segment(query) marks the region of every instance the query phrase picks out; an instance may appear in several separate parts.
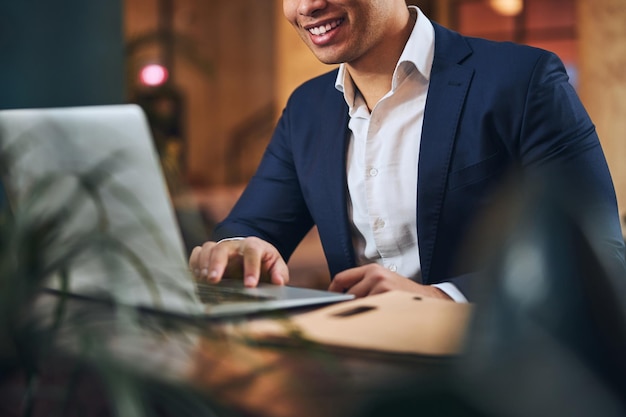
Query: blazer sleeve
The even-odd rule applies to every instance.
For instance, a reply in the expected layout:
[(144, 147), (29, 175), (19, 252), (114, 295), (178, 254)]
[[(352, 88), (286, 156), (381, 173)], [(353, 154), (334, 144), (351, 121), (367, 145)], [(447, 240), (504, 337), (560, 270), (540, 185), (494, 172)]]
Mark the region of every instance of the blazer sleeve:
[[(594, 125), (571, 84), (560, 60), (553, 53), (547, 53), (544, 59), (540, 61), (532, 79), (521, 132), (519, 146), (522, 159), (531, 179), (538, 180), (542, 178), (564, 193), (563, 199), (571, 204), (578, 221), (582, 223), (593, 218), (593, 230), (588, 231), (588, 237), (595, 240), (604, 255), (608, 255), (619, 263), (624, 265), (624, 239), (622, 234), (615, 191), (609, 168)], [(557, 178), (557, 182), (550, 179)]]
[(331, 276), (355, 265), (348, 215), (345, 165), (348, 121), (347, 106), (342, 94), (335, 88), (336, 69), (306, 82), (292, 93), (256, 172), (228, 217), (215, 228), (213, 239), (235, 236), (257, 236), (274, 245), (287, 261), (300, 241), (315, 223), (318, 231)]
[(288, 105), (278, 122), (270, 142), (266, 149), (256, 172), (226, 219), (218, 224), (213, 231), (211, 238), (217, 240), (234, 236), (255, 236), (267, 241), (277, 248), (285, 260), (289, 258), (303, 237), (313, 227), (313, 221), (305, 203), (299, 183), (290, 144), (290, 110)]
[[(570, 205), (578, 222), (583, 223), (593, 219), (593, 228), (588, 235), (604, 259), (608, 259), (613, 271), (626, 271), (625, 252), (613, 182), (596, 130), (582, 103), (569, 80), (563, 64), (557, 56), (544, 50), (536, 61), (525, 91), (512, 97), (523, 98), (521, 108), (513, 104), (505, 109), (512, 114), (500, 117), (494, 130), (508, 132), (501, 141), (511, 159), (511, 164), (522, 179), (521, 185), (531, 188), (539, 183), (559, 187), (558, 192), (574, 191), (563, 197)], [(467, 273), (446, 278), (466, 294), (471, 293), (476, 273)]]

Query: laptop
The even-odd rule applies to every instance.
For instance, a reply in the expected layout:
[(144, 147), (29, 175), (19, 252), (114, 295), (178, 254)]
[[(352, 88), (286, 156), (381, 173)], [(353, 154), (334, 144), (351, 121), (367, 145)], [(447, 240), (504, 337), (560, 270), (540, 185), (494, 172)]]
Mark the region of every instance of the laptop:
[(36, 109), (0, 110), (0, 162), (4, 187), (13, 212), (34, 219), (54, 219), (54, 233), (48, 239), (40, 260), (46, 266), (63, 259), (70, 265), (66, 274), (55, 274), (45, 279), (44, 287), (52, 291), (62, 291), (76, 296), (108, 300), (145, 309), (179, 314), (218, 317), (249, 314), (331, 303), (352, 299), (351, 295), (311, 289), (262, 283), (256, 288), (245, 288), (241, 280), (225, 280), (218, 285), (196, 283), (188, 269), (186, 252), (164, 175), (145, 115), (139, 106), (133, 104)]

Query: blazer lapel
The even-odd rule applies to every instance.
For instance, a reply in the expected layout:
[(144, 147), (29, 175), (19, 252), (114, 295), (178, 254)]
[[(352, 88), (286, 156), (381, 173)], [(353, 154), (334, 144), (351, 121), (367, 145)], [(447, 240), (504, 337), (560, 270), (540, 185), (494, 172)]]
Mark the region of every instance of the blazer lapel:
[(448, 179), (450, 162), (460, 117), (474, 71), (458, 64), (472, 52), (460, 35), (435, 24), (435, 55), (431, 75), (429, 90), (425, 110), (419, 159), (418, 174), (417, 223), (420, 255), (423, 282), (429, 284), (442, 277), (431, 276), (431, 261), (437, 238), (438, 223), (444, 200)]
[(328, 197), (324, 203), (327, 209), (326, 217), (331, 228), (327, 230), (333, 234), (332, 245), (344, 255), (341, 259), (329, 260), (331, 272), (335, 272), (354, 267), (356, 262), (350, 231), (350, 223), (348, 215), (346, 160), (347, 156), (348, 134), (348, 110), (342, 95), (337, 93), (337, 98), (327, 109), (325, 119), (320, 121), (321, 125), (320, 129), (324, 152), (326, 152), (325, 163), (322, 173), (324, 179), (322, 193)]

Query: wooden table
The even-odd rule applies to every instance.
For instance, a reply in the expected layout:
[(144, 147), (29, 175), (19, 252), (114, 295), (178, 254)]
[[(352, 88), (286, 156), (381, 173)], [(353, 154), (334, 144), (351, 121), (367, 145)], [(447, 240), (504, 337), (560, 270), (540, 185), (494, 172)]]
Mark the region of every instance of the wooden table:
[[(114, 415), (118, 400), (112, 394), (112, 386), (129, 384), (128, 392), (144, 393), (143, 405), (153, 402), (162, 409), (171, 398), (199, 400), (219, 409), (218, 415), (285, 417), (298, 416), (358, 416), (378, 399), (391, 396), (402, 386), (440, 373), (450, 364), (450, 360), (401, 355), (389, 355), (346, 349), (332, 349), (305, 342), (278, 345), (245, 340), (237, 330), (242, 320), (201, 321), (185, 320), (174, 317), (114, 309), (109, 305), (91, 301), (71, 300), (67, 307), (68, 315), (80, 320), (66, 322), (54, 337), (55, 346), (42, 357), (37, 390), (34, 394), (34, 416), (45, 416), (58, 409), (83, 411), (63, 415), (99, 416)], [(0, 414), (10, 416), (23, 412), (23, 396), (28, 390), (24, 370), (17, 367), (12, 378), (3, 378), (0, 382)], [(183, 403), (179, 403), (172, 415), (182, 415)], [(158, 386), (164, 394), (155, 395), (153, 386)], [(116, 372), (121, 373), (120, 382), (115, 382)], [(85, 349), (85, 340), (90, 340), (91, 348)], [(57, 398), (52, 393), (63, 392)]]

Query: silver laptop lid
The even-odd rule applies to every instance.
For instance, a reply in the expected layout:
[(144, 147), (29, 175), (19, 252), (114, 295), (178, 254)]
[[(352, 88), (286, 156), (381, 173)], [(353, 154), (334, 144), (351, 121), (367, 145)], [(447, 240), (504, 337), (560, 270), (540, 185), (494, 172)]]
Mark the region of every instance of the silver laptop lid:
[[(316, 290), (260, 284), (259, 288), (245, 289), (240, 281), (223, 285), (249, 296), (247, 300), (206, 305), (200, 302), (194, 281), (189, 272), (183, 243), (163, 174), (145, 116), (137, 105), (118, 105), (71, 108), (33, 109), (0, 111), (0, 153), (7, 162), (3, 179), (15, 211), (26, 208), (32, 213), (43, 216), (67, 210), (55, 239), (45, 248), (52, 259), (77, 250), (81, 254), (72, 260), (69, 293), (91, 297), (105, 297), (124, 304), (188, 315), (228, 316), (335, 302), (354, 298), (349, 295)], [(50, 288), (59, 289), (61, 280), (57, 274), (46, 283)], [(44, 182), (43, 191), (36, 187)]]
[[(142, 110), (135, 105), (68, 108), (4, 110), (0, 112), (0, 151), (8, 162), (3, 179), (14, 210), (28, 209), (32, 215), (43, 216), (66, 210), (65, 218), (57, 236), (46, 248), (49, 258), (65, 256), (67, 251), (82, 252), (71, 263), (69, 292), (90, 295), (105, 295), (119, 302), (159, 308), (163, 306), (186, 313), (198, 312), (201, 308), (195, 297), (193, 281), (188, 273), (184, 249), (171, 202), (149, 129)], [(55, 275), (47, 284), (57, 289), (61, 280)], [(36, 188), (46, 180), (46, 187)]]

